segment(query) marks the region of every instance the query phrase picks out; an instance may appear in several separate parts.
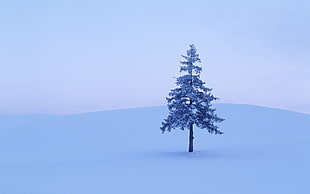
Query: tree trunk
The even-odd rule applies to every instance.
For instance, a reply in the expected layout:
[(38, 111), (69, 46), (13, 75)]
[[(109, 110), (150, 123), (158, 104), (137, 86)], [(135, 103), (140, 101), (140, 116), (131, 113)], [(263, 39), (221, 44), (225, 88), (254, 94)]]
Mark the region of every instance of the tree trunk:
[(189, 134), (189, 152), (193, 152), (193, 138), (194, 140), (193, 131), (193, 124), (190, 125)]

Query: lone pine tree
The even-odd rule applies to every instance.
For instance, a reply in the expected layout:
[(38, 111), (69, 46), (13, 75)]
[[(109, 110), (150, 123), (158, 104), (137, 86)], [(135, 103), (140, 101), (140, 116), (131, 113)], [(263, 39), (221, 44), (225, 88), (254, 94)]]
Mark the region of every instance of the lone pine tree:
[(218, 99), (211, 94), (211, 89), (206, 87), (204, 82), (200, 79), (200, 75), (202, 68), (195, 63), (201, 63), (201, 61), (194, 45), (190, 45), (190, 48), (187, 52), (186, 56), (182, 55), (185, 61), (181, 61), (180, 72), (184, 74), (176, 79), (177, 88), (171, 90), (168, 97), (166, 98), (168, 103), (169, 115), (162, 123), (161, 130), (163, 134), (166, 131), (170, 132), (172, 129), (179, 128), (182, 130), (189, 129), (189, 152), (193, 152), (193, 142), (194, 138), (193, 134), (194, 126), (202, 129), (206, 128), (209, 133), (213, 134), (224, 134), (218, 128), (215, 124), (225, 120), (219, 117), (215, 113), (216, 109), (212, 107), (211, 102)]

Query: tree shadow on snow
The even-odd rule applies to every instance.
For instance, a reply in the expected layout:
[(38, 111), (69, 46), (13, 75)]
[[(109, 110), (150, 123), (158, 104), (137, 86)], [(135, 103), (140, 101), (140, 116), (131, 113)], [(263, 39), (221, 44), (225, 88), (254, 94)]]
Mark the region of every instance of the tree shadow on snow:
[(276, 152), (276, 151), (261, 149), (243, 149), (239, 148), (233, 149), (228, 149), (227, 150), (223, 149), (207, 150), (200, 150), (192, 152), (192, 153), (184, 151), (179, 151), (171, 152), (167, 151), (152, 153), (153, 156), (163, 158), (171, 159), (175, 158), (192, 159), (264, 159), (262, 158), (268, 159), (274, 157), (281, 157), (281, 154)]
[(174, 152), (164, 152), (154, 153), (154, 156), (164, 158), (168, 158), (166, 159), (173, 158), (178, 158), (189, 159), (202, 158), (211, 159), (222, 158), (226, 156), (222, 153), (217, 151), (212, 150), (208, 150), (206, 151), (195, 151), (191, 153), (189, 152), (184, 151)]

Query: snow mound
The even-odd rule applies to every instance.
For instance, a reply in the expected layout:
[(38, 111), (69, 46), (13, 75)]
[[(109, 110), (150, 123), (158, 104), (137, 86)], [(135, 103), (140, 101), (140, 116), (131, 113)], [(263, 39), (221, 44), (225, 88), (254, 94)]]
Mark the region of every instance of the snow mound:
[(203, 194), (207, 193), (230, 194), (236, 194), (247, 193), (252, 194), (273, 193), (290, 194), (294, 193), (303, 194), (308, 194), (310, 190), (309, 182), (310, 176), (310, 115), (282, 110), (247, 105), (225, 104), (216, 104), (217, 113), (226, 120), (218, 126), (225, 135), (212, 135), (203, 130), (195, 128), (194, 153), (187, 153), (188, 139), (188, 131), (175, 130), (170, 133), (161, 134), (160, 128), (162, 120), (168, 115), (167, 107), (158, 107), (99, 112), (61, 116), (41, 115), (0, 115), (0, 193), (9, 194), (33, 193), (44, 194), (127, 193), (139, 194), (152, 193), (187, 193)]

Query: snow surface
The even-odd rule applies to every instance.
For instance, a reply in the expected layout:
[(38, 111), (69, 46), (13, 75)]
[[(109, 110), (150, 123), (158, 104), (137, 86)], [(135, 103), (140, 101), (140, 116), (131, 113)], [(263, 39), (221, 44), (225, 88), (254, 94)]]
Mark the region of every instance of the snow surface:
[(165, 107), (120, 110), (61, 116), (41, 115), (0, 115), (0, 194), (78, 194), (131, 193), (135, 194), (182, 193), (204, 194), (208, 193), (225, 194), (273, 194), (277, 193), (286, 194), (310, 194), (310, 188), (310, 115), (275, 109), (247, 105), (217, 104), (217, 113), (227, 120), (218, 125), (225, 135), (212, 135), (203, 130), (195, 128), (194, 153), (187, 153), (188, 139), (188, 131), (175, 130), (170, 133), (161, 134), (160, 128), (162, 120), (167, 116), (169, 110)]

